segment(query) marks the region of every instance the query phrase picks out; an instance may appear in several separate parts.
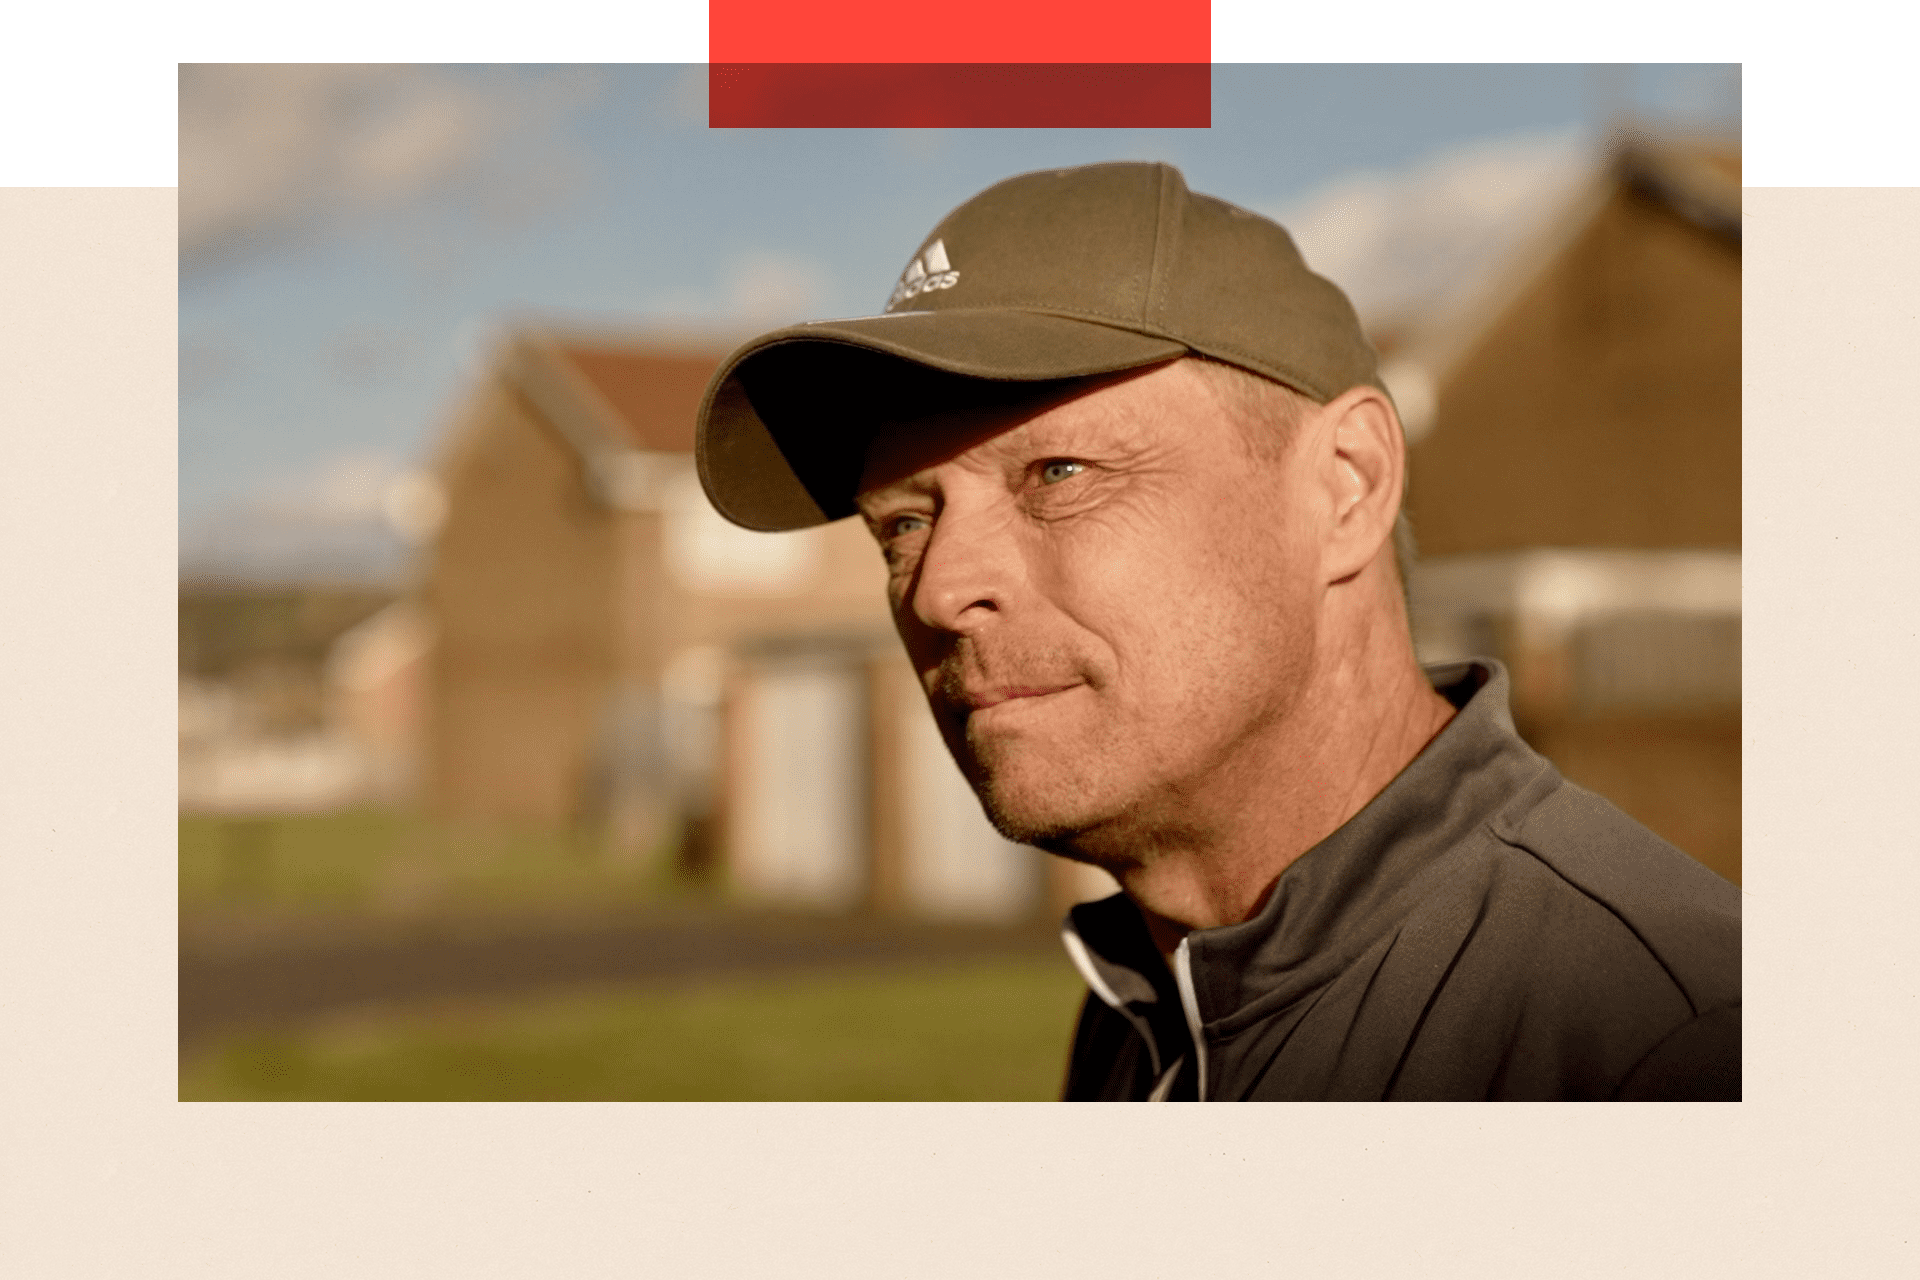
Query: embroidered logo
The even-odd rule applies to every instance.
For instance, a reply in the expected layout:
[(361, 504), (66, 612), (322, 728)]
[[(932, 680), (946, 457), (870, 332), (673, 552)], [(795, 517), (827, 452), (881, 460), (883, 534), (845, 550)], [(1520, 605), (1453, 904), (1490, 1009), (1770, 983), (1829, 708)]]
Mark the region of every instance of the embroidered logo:
[(886, 308), (887, 312), (921, 294), (953, 287), (961, 274), (952, 268), (941, 240), (937, 239), (913, 259), (893, 291)]

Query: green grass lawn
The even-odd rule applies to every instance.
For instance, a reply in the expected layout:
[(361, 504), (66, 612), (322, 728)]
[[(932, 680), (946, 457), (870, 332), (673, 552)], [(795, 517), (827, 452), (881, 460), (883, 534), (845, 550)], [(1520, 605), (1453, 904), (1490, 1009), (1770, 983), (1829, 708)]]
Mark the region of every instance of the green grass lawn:
[(1010, 959), (724, 982), (679, 990), (576, 995), (363, 1016), (302, 1030), (233, 1038), (182, 1060), (181, 1100), (1044, 1100), (1057, 1098), (1083, 985), (1064, 957), (1056, 959)]
[(415, 816), (379, 808), (324, 813), (250, 816), (182, 815), (179, 830), (180, 905), (183, 911), (315, 911), (383, 914), (465, 908), (635, 901), (675, 893), (669, 849), (624, 856), (590, 841), (552, 830), (462, 829), (437, 826)]

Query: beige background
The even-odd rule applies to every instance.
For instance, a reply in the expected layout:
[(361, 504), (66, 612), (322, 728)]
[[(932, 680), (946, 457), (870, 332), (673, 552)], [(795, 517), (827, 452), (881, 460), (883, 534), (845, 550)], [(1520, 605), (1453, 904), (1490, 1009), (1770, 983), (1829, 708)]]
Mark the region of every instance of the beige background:
[(0, 1260), (25, 1276), (1173, 1276), (1247, 1266), (1306, 1275), (1890, 1275), (1913, 1273), (1915, 992), (1913, 791), (1919, 633), (1912, 506), (1920, 439), (1912, 376), (1920, 341), (1920, 192), (1754, 189), (1747, 201), (1747, 958), (1751, 994), (1745, 1103), (1736, 1106), (1099, 1108), (794, 1105), (263, 1105), (175, 1103), (173, 1012), (174, 277), (171, 191), (0, 191), (0, 575), (7, 614), (0, 630), (0, 999), (10, 1037), (0, 1069)]

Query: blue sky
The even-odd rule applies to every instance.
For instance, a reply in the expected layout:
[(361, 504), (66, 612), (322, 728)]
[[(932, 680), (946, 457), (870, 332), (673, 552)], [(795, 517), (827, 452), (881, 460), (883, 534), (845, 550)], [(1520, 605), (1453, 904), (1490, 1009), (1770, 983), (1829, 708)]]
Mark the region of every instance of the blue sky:
[(1217, 65), (1211, 130), (706, 130), (701, 69), (667, 64), (613, 68), (292, 68), (221, 71), (183, 81), (180, 496), (184, 530), (268, 506), (331, 501), (345, 511), (393, 473), (427, 460), (488, 333), (525, 318), (599, 328), (690, 327), (732, 335), (802, 317), (872, 312), (924, 233), (948, 209), (988, 183), (1027, 169), (1120, 158), (1164, 159), (1181, 166), (1193, 188), (1283, 216), (1365, 174), (1378, 186), (1472, 150), (1530, 168), (1586, 148), (1623, 112), (1669, 126), (1738, 129), (1739, 72), (1728, 66), (1299, 66)]

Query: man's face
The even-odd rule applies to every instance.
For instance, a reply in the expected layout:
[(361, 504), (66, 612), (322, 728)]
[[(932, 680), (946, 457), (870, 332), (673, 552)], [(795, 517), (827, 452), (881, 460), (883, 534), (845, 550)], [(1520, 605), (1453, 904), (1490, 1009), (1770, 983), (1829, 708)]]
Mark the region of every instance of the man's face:
[(885, 428), (869, 451), (858, 507), (887, 555), (894, 619), (947, 742), (999, 828), (1011, 838), (1092, 858), (1178, 827), (1212, 795), (1258, 766), (1259, 746), (1284, 721), (1313, 664), (1316, 612), (1322, 589), (1302, 448), (1275, 460), (1257, 460), (1207, 383), (1180, 360), (1047, 405), (942, 415)]

